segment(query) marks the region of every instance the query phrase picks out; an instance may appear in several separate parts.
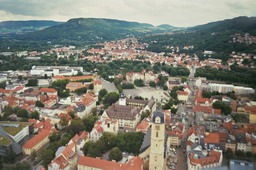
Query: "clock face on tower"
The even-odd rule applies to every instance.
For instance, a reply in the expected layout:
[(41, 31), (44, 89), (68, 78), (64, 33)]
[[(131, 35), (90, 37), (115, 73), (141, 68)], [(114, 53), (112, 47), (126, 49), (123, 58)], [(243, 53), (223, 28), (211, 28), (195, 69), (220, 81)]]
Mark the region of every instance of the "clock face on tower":
[(161, 123), (161, 121), (160, 117), (156, 117), (155, 122), (156, 123)]

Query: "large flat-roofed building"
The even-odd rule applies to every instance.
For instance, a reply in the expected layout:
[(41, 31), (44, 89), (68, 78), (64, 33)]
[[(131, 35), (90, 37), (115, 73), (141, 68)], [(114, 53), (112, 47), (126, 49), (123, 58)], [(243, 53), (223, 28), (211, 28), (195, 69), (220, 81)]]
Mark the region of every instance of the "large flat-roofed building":
[(221, 84), (211, 83), (207, 85), (205, 85), (204, 84), (203, 89), (213, 91), (218, 91), (220, 93), (226, 93), (234, 91), (237, 94), (250, 94), (255, 92), (255, 90), (254, 89), (249, 87), (235, 86), (231, 84)]
[(32, 130), (31, 130), (33, 123), (29, 122), (14, 122), (2, 121), (1, 120), (0, 125), (5, 132), (16, 142), (18, 143), (22, 141), (24, 138), (30, 134)]
[(82, 67), (78, 67), (62, 66), (33, 66), (31, 70), (30, 69), (30, 74), (33, 76), (43, 76), (45, 75), (50, 76), (61, 75), (68, 76), (75, 75), (79, 72), (83, 72), (83, 68)]

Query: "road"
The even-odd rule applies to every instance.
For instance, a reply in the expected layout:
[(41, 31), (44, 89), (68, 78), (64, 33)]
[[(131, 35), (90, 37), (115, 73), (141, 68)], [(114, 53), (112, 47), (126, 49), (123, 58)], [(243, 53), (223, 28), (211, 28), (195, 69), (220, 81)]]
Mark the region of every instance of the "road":
[(105, 88), (108, 92), (118, 92), (117, 88), (115, 87), (114, 83), (109, 82), (102, 78), (100, 80), (102, 81), (102, 85), (104, 89)]
[(183, 140), (182, 138), (181, 146), (176, 149), (177, 154), (176, 157), (178, 161), (177, 162), (175, 169), (178, 170), (185, 170), (187, 169), (187, 165), (186, 148), (187, 134), (187, 130), (193, 125), (194, 121), (194, 114), (193, 114), (191, 106), (194, 104), (195, 98), (195, 91), (194, 87), (195, 83), (194, 76), (195, 72), (195, 68), (190, 69), (190, 73), (189, 78), (187, 83), (191, 88), (191, 92), (188, 98), (188, 101), (184, 104), (180, 104), (178, 107), (178, 108), (177, 112), (175, 116), (185, 118), (186, 122), (185, 131), (183, 135)]

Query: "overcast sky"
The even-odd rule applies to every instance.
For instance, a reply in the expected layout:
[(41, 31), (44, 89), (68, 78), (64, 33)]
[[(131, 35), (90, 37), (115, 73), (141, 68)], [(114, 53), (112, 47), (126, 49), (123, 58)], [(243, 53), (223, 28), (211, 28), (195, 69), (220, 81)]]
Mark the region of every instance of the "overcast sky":
[(169, 24), (175, 26), (192, 26), (225, 19), (241, 16), (256, 16), (256, 0), (0, 0), (0, 21), (13, 20), (28, 20), (37, 19), (62, 21), (66, 21), (71, 18), (85, 17), (102, 18), (108, 18), (139, 22), (148, 23), (155, 25), (164, 24)]

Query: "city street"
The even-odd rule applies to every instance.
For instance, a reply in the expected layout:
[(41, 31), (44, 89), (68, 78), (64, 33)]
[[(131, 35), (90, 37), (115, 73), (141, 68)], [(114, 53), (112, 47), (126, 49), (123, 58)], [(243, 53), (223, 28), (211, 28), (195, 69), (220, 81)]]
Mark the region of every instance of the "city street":
[(187, 136), (187, 130), (193, 125), (194, 119), (193, 113), (191, 108), (194, 103), (195, 97), (195, 92), (194, 85), (195, 81), (194, 80), (195, 68), (194, 68), (190, 70), (190, 76), (189, 74), (188, 84), (191, 88), (191, 92), (188, 98), (188, 101), (184, 104), (179, 104), (177, 112), (175, 116), (173, 117), (180, 117), (185, 118), (186, 122), (186, 127), (180, 147), (176, 148), (176, 155), (177, 163), (175, 167), (176, 170), (186, 170), (187, 168), (186, 146)]

